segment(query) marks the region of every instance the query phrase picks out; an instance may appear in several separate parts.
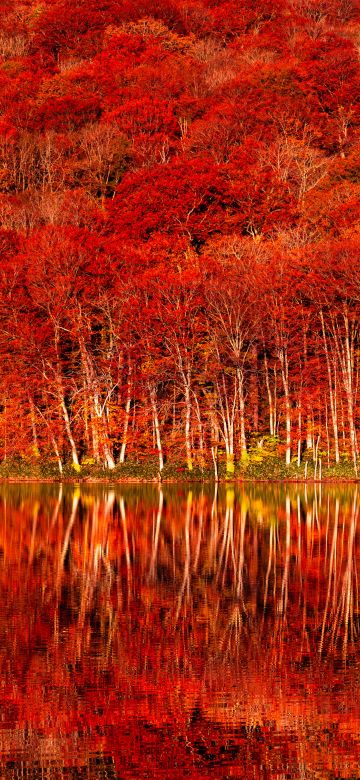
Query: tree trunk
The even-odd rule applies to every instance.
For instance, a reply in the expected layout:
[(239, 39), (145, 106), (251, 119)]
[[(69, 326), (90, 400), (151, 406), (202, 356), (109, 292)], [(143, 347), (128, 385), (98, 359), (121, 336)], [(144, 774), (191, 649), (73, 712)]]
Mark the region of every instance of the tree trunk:
[(192, 457), (191, 436), (191, 403), (190, 384), (186, 380), (184, 389), (185, 403), (185, 440), (186, 452), (187, 466), (189, 471), (192, 471), (193, 467)]
[(127, 439), (131, 408), (131, 366), (129, 363), (129, 370), (127, 388), (127, 396), (126, 401), (124, 422), (123, 429), (123, 433), (121, 449), (119, 459), (120, 464), (124, 463), (125, 459), (125, 455), (127, 444)]
[(286, 465), (290, 465), (291, 461), (291, 405), (289, 391), (289, 382), (288, 359), (285, 349), (280, 349), (279, 354), (285, 401), (285, 412), (286, 434), (286, 452), (285, 459)]
[(274, 403), (270, 385), (270, 381), (269, 374), (267, 358), (265, 351), (264, 353), (264, 357), (265, 379), (268, 397), (269, 411), (269, 428), (270, 436), (274, 437), (276, 434), (275, 416)]
[(159, 421), (157, 408), (156, 397), (156, 391), (153, 386), (149, 388), (150, 399), (152, 411), (154, 428), (155, 432), (155, 439), (158, 452), (159, 464), (159, 468), (160, 474), (164, 467), (164, 461)]
[(124, 463), (125, 459), (125, 455), (127, 444), (127, 437), (130, 417), (131, 407), (131, 403), (130, 388), (126, 403), (123, 429), (123, 433), (121, 449), (119, 459), (120, 464)]
[(237, 372), (238, 384), (239, 404), (240, 426), (240, 447), (241, 457), (246, 456), (247, 450), (246, 440), (245, 423), (245, 403), (243, 385), (243, 373), (241, 369), (238, 369)]
[(72, 434), (69, 416), (64, 397), (60, 390), (60, 400), (65, 426), (71, 449), (73, 465), (76, 471), (80, 471), (80, 466), (75, 441)]
[(319, 314), (321, 323), (325, 355), (328, 377), (329, 396), (331, 416), (334, 439), (334, 445), (335, 461), (337, 465), (340, 459), (339, 448), (338, 426), (336, 396), (336, 358), (334, 362), (334, 376), (332, 375), (331, 364), (325, 327), (323, 312), (320, 310)]

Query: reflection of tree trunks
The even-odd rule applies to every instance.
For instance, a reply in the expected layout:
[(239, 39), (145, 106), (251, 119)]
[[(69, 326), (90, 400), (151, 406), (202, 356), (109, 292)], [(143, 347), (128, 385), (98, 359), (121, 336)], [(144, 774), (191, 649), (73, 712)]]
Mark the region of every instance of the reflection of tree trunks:
[(184, 595), (186, 589), (189, 589), (190, 579), (189, 581), (190, 573), (191, 554), (190, 541), (190, 527), (192, 515), (193, 497), (192, 491), (188, 492), (184, 531), (185, 541), (185, 554), (184, 571), (182, 585), (178, 597), (175, 619), (175, 625), (177, 624), (179, 617)]
[(211, 518), (210, 516), (211, 523), (209, 539), (209, 560), (212, 565), (212, 571), (215, 572), (216, 570), (216, 551), (217, 547), (218, 527), (218, 483), (215, 481), (214, 494), (211, 509)]
[(254, 617), (256, 617), (257, 607), (257, 596), (259, 580), (259, 551), (258, 547), (259, 531), (259, 525), (257, 521), (253, 525), (253, 534), (252, 547), (250, 557), (248, 564), (249, 575), (249, 597), (247, 607)]
[(29, 558), (28, 563), (29, 567), (32, 565), (34, 556), (35, 545), (36, 531), (38, 518), (40, 507), (39, 502), (35, 502), (33, 509), (33, 517), (31, 537), (29, 553)]
[(90, 579), (89, 568), (88, 542), (89, 524), (89, 518), (87, 515), (84, 525), (83, 537), (82, 541), (83, 557), (81, 590), (79, 614), (78, 617), (78, 626), (81, 631), (84, 625), (87, 605), (89, 598)]
[(224, 555), (227, 547), (228, 535), (229, 519), (228, 504), (228, 500), (226, 500), (226, 506), (225, 517), (223, 526), (222, 541), (219, 558), (217, 566), (217, 573), (216, 582), (218, 582), (220, 578), (220, 574), (221, 572)]
[(271, 573), (273, 552), (275, 534), (274, 533), (274, 528), (271, 524), (269, 532), (269, 545), (268, 562), (265, 581), (265, 587), (263, 604), (263, 608), (262, 629), (264, 624), (268, 593), (270, 573)]
[(159, 501), (157, 513), (156, 517), (155, 530), (153, 537), (152, 551), (150, 564), (149, 571), (149, 578), (154, 580), (156, 567), (158, 546), (159, 540), (160, 528), (162, 516), (164, 498), (161, 488), (159, 490)]
[(291, 510), (290, 497), (286, 495), (286, 531), (285, 554), (285, 560), (282, 580), (281, 595), (278, 605), (278, 612), (284, 619), (287, 611), (289, 574), (290, 557), (291, 549)]
[(321, 637), (319, 647), (319, 653), (322, 654), (326, 627), (327, 618), (329, 610), (331, 590), (332, 582), (334, 585), (334, 595), (335, 597), (336, 583), (336, 555), (338, 531), (339, 509), (339, 501), (337, 498), (335, 506), (335, 516), (333, 533), (330, 556), (329, 562), (328, 581), (327, 593), (324, 613)]
[(353, 569), (354, 545), (358, 515), (357, 496), (357, 489), (356, 489), (353, 502), (351, 522), (349, 531), (348, 546), (348, 551), (346, 568), (343, 580), (343, 586), (342, 591), (344, 631), (343, 650), (343, 656), (346, 660), (349, 634), (352, 642), (354, 638), (354, 625), (353, 621), (354, 601)]
[(239, 600), (243, 601), (243, 581), (244, 557), (244, 549), (245, 533), (247, 513), (246, 506), (242, 500), (240, 510), (240, 531), (239, 552), (237, 570), (237, 582), (236, 593)]
[[(357, 572), (358, 564), (358, 492), (352, 493), (349, 501), (350, 486), (334, 496), (332, 488), (321, 491), (312, 484), (306, 489), (293, 487), (284, 493), (282, 488), (272, 488), (264, 495), (257, 486), (215, 487), (213, 496), (206, 489), (193, 495), (190, 490), (179, 513), (178, 496), (169, 491), (165, 513), (163, 490), (149, 487), (143, 502), (138, 501), (138, 489), (125, 488), (122, 496), (116, 486), (110, 490), (99, 488), (94, 492), (84, 486), (79, 519), (79, 490), (69, 493), (69, 486), (60, 487), (58, 493), (49, 492), (44, 500), (40, 490), (28, 509), (19, 558), (29, 562), (29, 574), (24, 587), (34, 586), (32, 566), (40, 560), (44, 577), (55, 571), (54, 596), (59, 606), (64, 584), (78, 606), (73, 647), (75, 657), (92, 635), (94, 615), (97, 623), (97, 636), (103, 643), (103, 657), (112, 651), (117, 618), (123, 649), (128, 639), (131, 612), (126, 613), (133, 594), (140, 598), (142, 612), (141, 635), (146, 645), (155, 639), (155, 631), (169, 632), (173, 640), (174, 618), (184, 630), (174, 634), (189, 655), (201, 643), (217, 658), (224, 652), (240, 661), (265, 656), (270, 663), (287, 663), (288, 650), (296, 660), (311, 657), (315, 648), (322, 657), (358, 656), (356, 637), (359, 624)], [(3, 544), (3, 566), (14, 551), (4, 537)], [(117, 569), (118, 619), (111, 588)], [(14, 538), (14, 526), (4, 521), (2, 533)], [(154, 599), (164, 607), (160, 613), (153, 611)], [(3, 498), (7, 497), (12, 488), (3, 485)], [(304, 521), (307, 511), (307, 546)], [(168, 581), (173, 566), (174, 581)], [(58, 627), (55, 615), (55, 641)]]
[(234, 545), (234, 502), (235, 494), (233, 488), (227, 488), (226, 493), (226, 503), (225, 518), (223, 527), (222, 542), (219, 559), (217, 566), (217, 572), (216, 583), (220, 580), (221, 569), (223, 571), (222, 584), (224, 586), (228, 568), (229, 553), (231, 553), (232, 568), (235, 574), (237, 570)]
[(121, 520), (123, 531), (124, 538), (125, 556), (127, 572), (128, 594), (128, 601), (130, 600), (131, 592), (132, 575), (131, 562), (130, 550), (128, 536), (126, 516), (125, 505), (124, 499), (122, 496), (119, 501), (120, 513)]
[(68, 550), (71, 534), (76, 518), (79, 500), (80, 496), (80, 492), (79, 488), (75, 488), (73, 495), (72, 508), (68, 524), (66, 530), (63, 544), (58, 567), (57, 581), (58, 587), (60, 584), (65, 560)]
[(193, 568), (194, 573), (196, 573), (198, 568), (202, 538), (203, 527), (204, 519), (204, 497), (203, 494), (199, 500), (200, 504), (199, 509), (199, 521), (198, 536), (195, 551), (195, 555), (194, 559)]
[(63, 485), (61, 484), (60, 483), (59, 488), (58, 496), (57, 500), (52, 517), (50, 528), (50, 532), (54, 528), (58, 519), (59, 514), (62, 502), (63, 494)]
[(228, 522), (227, 523), (227, 531), (226, 548), (223, 572), (222, 584), (224, 587), (227, 571), (229, 553), (231, 549), (231, 558), (234, 572), (236, 571), (236, 567), (234, 545), (234, 502), (235, 494), (233, 488), (228, 488), (226, 492), (226, 513)]
[(90, 605), (95, 583), (94, 579), (96, 576), (98, 563), (96, 545), (95, 543), (98, 525), (99, 507), (99, 501), (96, 497), (92, 504), (90, 546), (89, 543), (89, 518), (85, 524), (83, 542), (83, 563), (81, 593), (81, 597), (78, 621), (78, 627), (82, 630), (85, 622), (86, 612)]

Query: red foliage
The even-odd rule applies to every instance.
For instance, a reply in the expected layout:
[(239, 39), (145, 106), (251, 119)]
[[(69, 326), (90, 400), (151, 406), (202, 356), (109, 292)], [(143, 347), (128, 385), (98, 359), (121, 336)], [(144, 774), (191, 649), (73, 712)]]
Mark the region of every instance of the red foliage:
[[(161, 450), (163, 439), (170, 456), (178, 457), (182, 445), (202, 465), (232, 431), (234, 455), (269, 433), (301, 456), (307, 444), (320, 438), (329, 460), (340, 457), (336, 448), (337, 428), (342, 427), (343, 452), (357, 462), (359, 335), (354, 324), (358, 305), (356, 272), (349, 284), (359, 235), (359, 65), (356, 45), (359, 34), (359, 9), (356, 0), (278, 0), (244, 0), (241, 5), (231, 0), (101, 0), (46, 0), (38, 7), (28, 0), (2, 1), (0, 9), (0, 205), (3, 300), (0, 383), (0, 408), (9, 409), (10, 386), (16, 414), (0, 412), (0, 451), (8, 451), (9, 418), (13, 416), (21, 432), (21, 446), (55, 452), (60, 464), (71, 454), (75, 464), (83, 453), (110, 467), (131, 445), (135, 458)], [(233, 333), (234, 321), (225, 330), (218, 311), (221, 299), (227, 311), (220, 316), (243, 322), (231, 298), (231, 285), (249, 320), (236, 367), (223, 333)], [(246, 257), (251, 266), (254, 283), (240, 279)], [(335, 309), (321, 311), (319, 284)], [(346, 312), (351, 287), (351, 331)], [(344, 354), (351, 355), (345, 372)]]

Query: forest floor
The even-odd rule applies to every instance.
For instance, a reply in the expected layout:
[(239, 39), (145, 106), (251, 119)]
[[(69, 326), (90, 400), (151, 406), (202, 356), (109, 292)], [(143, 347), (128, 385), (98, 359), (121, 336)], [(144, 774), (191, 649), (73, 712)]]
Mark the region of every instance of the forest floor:
[[(61, 475), (56, 462), (39, 459), (33, 460), (20, 459), (4, 461), (0, 464), (0, 481), (54, 482), (54, 481), (95, 483), (99, 482), (112, 483), (130, 482), (134, 483), (151, 482), (157, 483), (188, 482), (215, 482), (215, 477), (213, 464), (205, 464), (203, 468), (196, 464), (191, 471), (183, 462), (166, 462), (160, 478), (157, 461), (149, 459), (142, 462), (128, 461), (123, 464), (118, 464), (113, 471), (86, 461), (76, 470), (72, 464), (65, 464)], [(288, 467), (282, 458), (273, 456), (255, 460), (250, 457), (235, 464), (233, 473), (227, 471), (225, 462), (218, 463), (218, 481), (223, 482), (229, 481), (298, 482), (352, 482), (360, 480), (360, 475), (356, 476), (352, 462), (347, 458), (342, 458), (339, 464), (329, 464), (318, 461), (316, 466), (312, 459), (302, 461), (299, 467), (295, 459)]]

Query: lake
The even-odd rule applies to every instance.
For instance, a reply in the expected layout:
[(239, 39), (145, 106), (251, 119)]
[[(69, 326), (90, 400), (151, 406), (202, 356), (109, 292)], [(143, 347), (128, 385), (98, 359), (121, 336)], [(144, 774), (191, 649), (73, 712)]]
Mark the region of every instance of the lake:
[(360, 776), (360, 700), (359, 591), (360, 557), (359, 523), (360, 493), (355, 486), (209, 485), (78, 486), (1, 484), (0, 489), (0, 580), (2, 608), (0, 614), (0, 777), (8, 778), (236, 778), (352, 778)]

